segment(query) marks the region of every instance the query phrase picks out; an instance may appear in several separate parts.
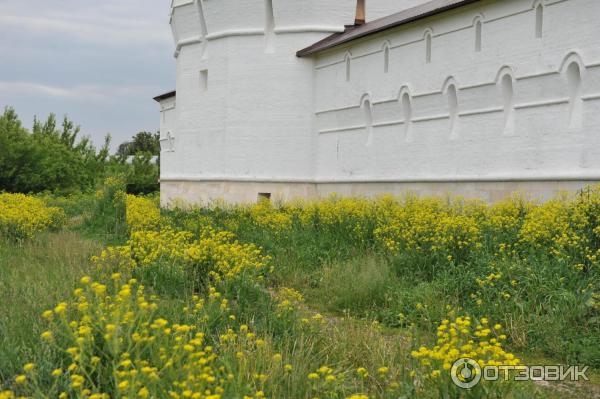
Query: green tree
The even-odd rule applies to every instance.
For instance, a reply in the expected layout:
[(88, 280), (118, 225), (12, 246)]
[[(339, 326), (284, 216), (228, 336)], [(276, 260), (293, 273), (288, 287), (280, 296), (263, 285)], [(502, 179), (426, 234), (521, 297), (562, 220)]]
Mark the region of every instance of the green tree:
[(159, 166), (155, 156), (148, 152), (140, 152), (134, 155), (127, 174), (127, 192), (133, 194), (146, 194), (158, 191), (159, 187)]
[(160, 143), (159, 141), (160, 137), (158, 132), (154, 133), (143, 131), (133, 136), (131, 141), (124, 142), (119, 147), (117, 153), (119, 155), (130, 156), (142, 153), (149, 153), (156, 156), (160, 155)]
[(103, 146), (98, 152), (88, 137), (79, 138), (80, 127), (73, 124), (66, 116), (63, 120), (61, 126), (57, 126), (56, 117), (52, 114), (43, 122), (35, 117), (31, 133), (23, 127), (14, 109), (6, 108), (0, 119), (0, 190), (15, 192), (33, 192), (50, 191), (64, 193), (89, 189), (95, 186), (98, 181), (103, 178), (109, 156), (110, 135), (106, 136)]

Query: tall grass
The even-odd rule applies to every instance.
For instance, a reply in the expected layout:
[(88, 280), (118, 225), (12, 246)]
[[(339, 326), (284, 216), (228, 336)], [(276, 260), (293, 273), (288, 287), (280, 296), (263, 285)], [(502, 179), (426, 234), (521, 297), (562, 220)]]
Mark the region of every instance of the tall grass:
[(394, 286), (398, 284), (398, 279), (387, 265), (374, 257), (362, 257), (346, 261), (337, 261), (323, 266), (320, 280), (315, 286), (304, 289), (314, 306), (323, 308), (328, 311), (340, 314), (349, 313), (355, 316), (367, 316), (374, 311), (385, 307), (389, 299), (389, 295)]
[(193, 230), (207, 224), (235, 232), (240, 240), (258, 244), (274, 257), (275, 270), (271, 278), (272, 284), (295, 287), (305, 293), (308, 301), (325, 310), (375, 319), (391, 327), (406, 327), (414, 324), (433, 333), (435, 325), (451, 311), (460, 311), (478, 317), (491, 317), (507, 326), (513, 349), (523, 352), (536, 352), (567, 362), (600, 366), (600, 186), (571, 195), (561, 194), (544, 205), (515, 196), (494, 205), (454, 198), (383, 197), (375, 200), (333, 198), (311, 203), (271, 205), (264, 203), (253, 206), (225, 206), (221, 204), (194, 210), (174, 210), (166, 213), (174, 225)]
[[(87, 206), (80, 206), (77, 200), (55, 201), (76, 222), (68, 225), (74, 232), (47, 233), (25, 243), (0, 243), (0, 385), (21, 392), (70, 392), (72, 397), (85, 394), (82, 388), (101, 389), (111, 397), (165, 397), (168, 391), (183, 393), (182, 380), (211, 393), (222, 391), (222, 397), (325, 398), (345, 399), (358, 392), (377, 398), (418, 397), (437, 398), (450, 392), (426, 374), (431, 372), (410, 353), (421, 345), (433, 347), (439, 321), (469, 314), (475, 322), (485, 316), (503, 324), (509, 336), (508, 350), (540, 352), (558, 360), (599, 365), (597, 260), (584, 258), (598, 249), (594, 201), (562, 200), (549, 206), (514, 201), (497, 207), (451, 199), (337, 199), (276, 207), (263, 203), (253, 207), (216, 206), (202, 209), (153, 212), (149, 221), (142, 210), (153, 206), (152, 200), (128, 201), (136, 207), (134, 224), (126, 226), (122, 184), (114, 180)], [(568, 393), (545, 391), (528, 384), (483, 386), (481, 390), (464, 393), (465, 397), (569, 397)], [(208, 368), (197, 372), (217, 376), (216, 382), (196, 384), (195, 359), (205, 358), (207, 353), (215, 353)], [(160, 366), (161, 378), (153, 383), (143, 379), (137, 371), (149, 364)], [(20, 386), (14, 378), (28, 361), (35, 363), (35, 372), (25, 371), (28, 380)], [(65, 306), (50, 312), (51, 326), (38, 315), (65, 300)], [(52, 345), (40, 343), (39, 334), (49, 329)], [(203, 334), (201, 343), (184, 350), (198, 331)], [(577, 240), (554, 235), (554, 231), (579, 234)], [(65, 373), (53, 380), (49, 371), (60, 366)], [(143, 285), (147, 293), (142, 297), (136, 287)], [(179, 328), (184, 328), (178, 338), (170, 339)], [(107, 242), (119, 245), (102, 251)], [(590, 248), (580, 248), (583, 238)]]
[(45, 363), (52, 362), (53, 356), (40, 342), (39, 336), (47, 327), (46, 323), (40, 316), (43, 311), (54, 306), (65, 297), (70, 295), (80, 277), (91, 272), (92, 266), (89, 260), (91, 255), (98, 253), (101, 248), (100, 244), (80, 238), (77, 234), (71, 232), (44, 233), (35, 239), (19, 244), (9, 241), (0, 241), (0, 381), (8, 381), (21, 369), (24, 359), (31, 359)]

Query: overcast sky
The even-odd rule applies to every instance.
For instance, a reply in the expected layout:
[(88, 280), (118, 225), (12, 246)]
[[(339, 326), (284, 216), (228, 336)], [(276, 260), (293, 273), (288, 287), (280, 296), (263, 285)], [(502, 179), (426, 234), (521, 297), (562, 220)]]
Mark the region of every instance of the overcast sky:
[(140, 130), (157, 131), (159, 123), (158, 105), (151, 99), (156, 95), (174, 89), (175, 79), (174, 48), (168, 23), (169, 0), (0, 0), (0, 107), (13, 106), (27, 127), (31, 126), (34, 114), (44, 119), (51, 112), (61, 118), (66, 115), (82, 127), (82, 133), (91, 136), (99, 146), (107, 132), (113, 136), (113, 148)]

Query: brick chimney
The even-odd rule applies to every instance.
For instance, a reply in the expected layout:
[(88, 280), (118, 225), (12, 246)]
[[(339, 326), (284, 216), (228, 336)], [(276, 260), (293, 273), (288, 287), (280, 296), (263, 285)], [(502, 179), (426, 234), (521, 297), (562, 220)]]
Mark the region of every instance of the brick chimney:
[(365, 23), (366, 17), (366, 5), (365, 7), (366, 0), (357, 0), (357, 4), (355, 21), (355, 25), (361, 25)]

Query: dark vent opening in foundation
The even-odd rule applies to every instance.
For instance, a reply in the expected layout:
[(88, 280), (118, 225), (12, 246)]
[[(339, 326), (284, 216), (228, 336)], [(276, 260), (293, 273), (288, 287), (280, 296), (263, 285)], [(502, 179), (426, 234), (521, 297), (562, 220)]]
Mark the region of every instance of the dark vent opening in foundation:
[(258, 193), (258, 202), (266, 201), (270, 201), (271, 199), (271, 193)]

